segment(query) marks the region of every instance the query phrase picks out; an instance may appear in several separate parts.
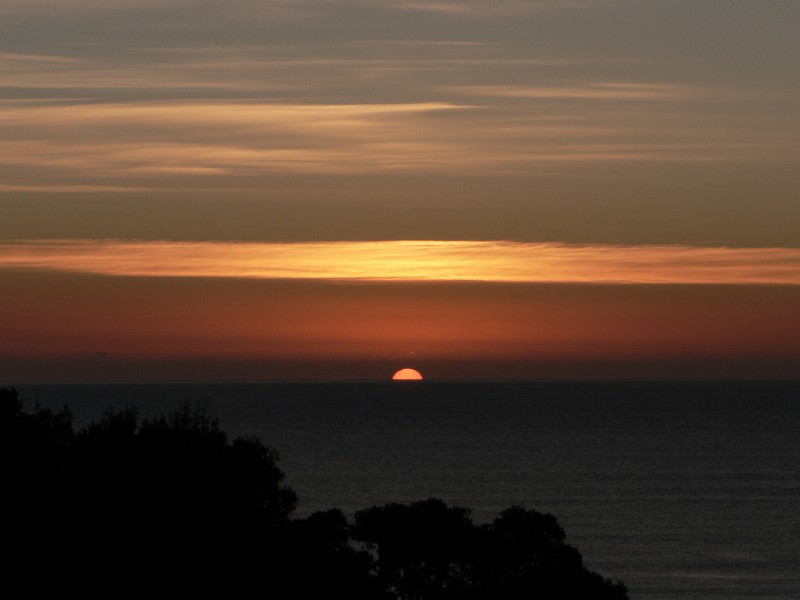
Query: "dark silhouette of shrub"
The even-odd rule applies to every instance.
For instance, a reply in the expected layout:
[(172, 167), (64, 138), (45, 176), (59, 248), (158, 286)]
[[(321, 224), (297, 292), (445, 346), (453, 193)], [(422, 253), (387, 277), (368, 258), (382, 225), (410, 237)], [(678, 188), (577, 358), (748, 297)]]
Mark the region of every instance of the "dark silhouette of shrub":
[(471, 583), (468, 569), (471, 551), (474, 546), (475, 531), (467, 509), (446, 506), (441, 500), (431, 499), (407, 505), (393, 504), (365, 509), (356, 514), (353, 538), (362, 542), (376, 555), (376, 572), (379, 579), (393, 597), (408, 599), (445, 597), (443, 593), (465, 588)]
[(280, 589), (275, 589), (276, 597), (304, 599), (343, 598), (350, 600), (375, 600), (385, 598), (383, 587), (372, 574), (372, 558), (369, 553), (353, 548), (350, 537), (350, 526), (344, 513), (337, 509), (317, 512), (304, 519), (292, 519), (286, 529), (281, 555), (276, 558), (275, 563), (280, 565), (284, 575)]
[(537, 597), (550, 598), (582, 598), (598, 600), (622, 599), (627, 597), (626, 587), (620, 582), (614, 583), (585, 568), (580, 554), (577, 549), (565, 543), (565, 534), (554, 516), (512, 505), (490, 524), (482, 526), (475, 554), (474, 587), (480, 598), (504, 598), (509, 599)]
[(283, 475), (276, 463), (278, 455), (255, 438), (239, 438), (230, 443), (213, 418), (186, 405), (170, 416), (142, 421), (132, 409), (106, 413), (101, 420), (75, 435), (68, 412), (37, 411), (30, 415), (24, 413), (15, 391), (5, 390), (0, 398), (3, 473), (8, 494), (3, 499), (3, 537), (10, 556), (8, 584), (13, 597), (47, 598), (69, 594), (89, 598), (262, 597), (272, 585), (267, 561), (282, 545), (282, 529), (297, 501), (294, 492), (282, 484)]
[(564, 542), (564, 534), (554, 517), (518, 507), (507, 508), (492, 524), (474, 526), (468, 509), (448, 506), (440, 500), (378, 506), (358, 512), (353, 526), (339, 509), (315, 513), (303, 519), (291, 518), (297, 499), (277, 465), (278, 454), (254, 437), (231, 440), (204, 411), (185, 405), (169, 416), (141, 419), (133, 408), (107, 412), (101, 419), (75, 434), (68, 409), (55, 412), (38, 407), (26, 414), (16, 391), (0, 389), (0, 470), (4, 493), (0, 494), (0, 537), (2, 541), (0, 597), (12, 599), (89, 598), (293, 599), (346, 598), (350, 600), (484, 600), (527, 598), (585, 598), (614, 600), (627, 598), (623, 584), (613, 584), (584, 567), (579, 552)]
[(515, 506), (506, 510), (491, 524), (474, 526), (467, 508), (447, 507), (441, 500), (430, 499), (412, 504), (394, 504), (366, 509), (356, 514), (352, 537), (365, 543), (376, 555), (375, 568), (378, 577), (393, 598), (408, 600), (460, 599), (509, 600), (535, 597), (573, 599), (622, 599), (628, 597), (624, 584), (611, 582), (585, 568), (580, 553), (564, 542), (564, 533), (553, 516)]

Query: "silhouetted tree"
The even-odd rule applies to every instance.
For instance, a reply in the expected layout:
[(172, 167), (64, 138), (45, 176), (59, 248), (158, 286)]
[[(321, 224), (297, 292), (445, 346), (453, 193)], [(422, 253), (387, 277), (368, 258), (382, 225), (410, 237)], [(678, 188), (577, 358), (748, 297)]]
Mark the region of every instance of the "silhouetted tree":
[(471, 582), (467, 571), (475, 532), (467, 509), (446, 506), (440, 499), (431, 499), (411, 504), (393, 504), (365, 509), (356, 514), (353, 537), (366, 544), (376, 555), (375, 568), (379, 579), (394, 597), (411, 600), (448, 597), (454, 591), (467, 587)]
[(3, 503), (3, 538), (12, 558), (7, 580), (13, 597), (45, 598), (65, 595), (63, 590), (87, 598), (168, 598), (183, 597), (203, 598), (263, 596), (271, 586), (268, 560), (282, 544), (281, 531), (296, 503), (295, 492), (282, 485), (283, 473), (277, 468), (277, 453), (254, 438), (239, 438), (230, 443), (216, 422), (202, 411), (185, 406), (170, 416), (141, 421), (132, 409), (106, 413), (102, 419), (75, 435), (68, 412), (53, 414), (45, 409), (26, 415), (15, 391), (5, 391), (0, 399), (3, 472), (7, 490), (12, 490)]
[(564, 533), (553, 516), (514, 506), (504, 511), (493, 523), (477, 527), (471, 522), (469, 509), (447, 506), (441, 500), (431, 499), (406, 505), (394, 504), (366, 509), (356, 514), (353, 537), (363, 542), (375, 553), (375, 572), (393, 598), (405, 600), (474, 600), (513, 600), (525, 598), (621, 600), (628, 597), (624, 584), (611, 582), (584, 567), (580, 553), (564, 542)]
[(381, 584), (371, 573), (372, 558), (369, 553), (354, 548), (350, 539), (350, 526), (344, 513), (337, 509), (317, 512), (304, 519), (295, 519), (290, 521), (285, 531), (285, 542), (276, 563), (282, 566), (283, 579), (275, 589), (276, 597), (309, 600), (328, 598), (346, 598), (350, 600), (378, 600), (386, 597)]
[(608, 600), (628, 598), (626, 588), (621, 582), (614, 583), (585, 568), (580, 554), (577, 549), (565, 543), (565, 534), (554, 516), (516, 506), (505, 509), (493, 523), (482, 526), (473, 558), (473, 586), (478, 598), (502, 598), (510, 600), (534, 597), (550, 598)]
[(0, 561), (3, 571), (0, 581), (12, 597), (35, 597), (36, 581), (49, 575), (49, 569), (59, 557), (59, 540), (63, 538), (63, 519), (67, 494), (69, 458), (68, 451), (74, 439), (70, 413), (66, 408), (57, 413), (39, 408), (32, 414), (25, 413), (16, 389), (0, 389), (0, 472), (2, 479), (0, 498)]
[(553, 516), (513, 506), (492, 523), (476, 527), (467, 508), (449, 507), (440, 500), (378, 506), (358, 512), (352, 527), (341, 510), (333, 509), (301, 519), (290, 518), (297, 501), (294, 492), (284, 485), (277, 453), (255, 438), (245, 437), (231, 441), (206, 412), (185, 405), (171, 415), (141, 420), (133, 408), (109, 412), (76, 435), (68, 409), (55, 413), (37, 406), (31, 415), (25, 412), (16, 390), (0, 390), (0, 472), (4, 493), (0, 494), (0, 597), (8, 599), (93, 598), (138, 599), (215, 598), (298, 600), (345, 598), (352, 600), (512, 600), (528, 598), (623, 600), (627, 591), (585, 568), (579, 552), (564, 542), (564, 533)]

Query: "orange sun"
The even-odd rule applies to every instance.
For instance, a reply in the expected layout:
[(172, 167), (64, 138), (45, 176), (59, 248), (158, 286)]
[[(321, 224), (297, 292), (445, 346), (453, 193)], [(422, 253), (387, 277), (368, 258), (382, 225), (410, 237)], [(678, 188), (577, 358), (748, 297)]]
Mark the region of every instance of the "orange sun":
[(393, 375), (392, 380), (422, 380), (423, 378), (420, 372), (414, 369), (409, 368), (405, 368), (398, 371)]

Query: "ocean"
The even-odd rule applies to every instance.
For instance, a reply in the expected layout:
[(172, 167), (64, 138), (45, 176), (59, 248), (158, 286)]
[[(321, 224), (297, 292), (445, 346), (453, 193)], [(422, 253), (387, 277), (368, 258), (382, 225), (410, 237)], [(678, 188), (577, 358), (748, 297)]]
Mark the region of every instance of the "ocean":
[(69, 406), (79, 428), (100, 417), (106, 408), (133, 405), (144, 415), (169, 412), (186, 400), (205, 407), (231, 436), (255, 435), (279, 451), (287, 483), (299, 493), (298, 516), (335, 506), (350, 514), (372, 505), (438, 497), (453, 505), (471, 507), (475, 522), (487, 522), (512, 503), (554, 514), (590, 568), (627, 584), (632, 600), (800, 599), (800, 382), (535, 382), (419, 382), (30, 385), (17, 386), (29, 410), (37, 399), (45, 407)]

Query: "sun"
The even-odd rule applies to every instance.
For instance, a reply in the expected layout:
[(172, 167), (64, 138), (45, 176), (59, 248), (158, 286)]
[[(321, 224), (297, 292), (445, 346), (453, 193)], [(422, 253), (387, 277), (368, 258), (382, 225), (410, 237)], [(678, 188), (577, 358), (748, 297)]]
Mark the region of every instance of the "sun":
[(392, 380), (422, 380), (423, 378), (420, 372), (414, 369), (408, 368), (403, 369), (399, 370), (393, 375)]

